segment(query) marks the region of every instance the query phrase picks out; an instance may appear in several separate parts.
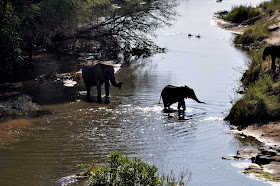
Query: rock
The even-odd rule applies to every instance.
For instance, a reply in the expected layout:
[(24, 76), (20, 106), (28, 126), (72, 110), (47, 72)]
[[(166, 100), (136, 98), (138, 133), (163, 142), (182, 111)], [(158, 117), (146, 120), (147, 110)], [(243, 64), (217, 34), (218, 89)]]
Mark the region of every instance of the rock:
[(272, 161), (270, 157), (265, 155), (259, 154), (255, 157), (253, 164), (254, 163), (255, 163), (259, 165), (263, 165), (268, 164)]
[(275, 149), (271, 147), (260, 147), (259, 149), (261, 154), (271, 156), (276, 156), (277, 154), (280, 155), (279, 150), (280, 149), (276, 149), (275, 147)]
[(238, 159), (248, 160), (252, 158), (252, 156), (256, 155), (258, 152), (258, 150), (254, 149), (242, 149), (244, 150), (239, 150), (237, 151), (237, 155), (235, 157)]
[(222, 159), (229, 160), (234, 160), (234, 157), (233, 156), (229, 157), (223, 156)]

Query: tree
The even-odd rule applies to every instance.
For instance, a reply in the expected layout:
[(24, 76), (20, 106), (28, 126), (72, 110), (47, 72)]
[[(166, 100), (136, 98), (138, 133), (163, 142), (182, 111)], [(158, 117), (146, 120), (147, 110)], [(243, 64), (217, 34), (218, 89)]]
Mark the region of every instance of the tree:
[[(176, 14), (173, 10), (173, 6), (177, 5), (173, 2), (145, 0), (147, 1), (131, 0), (120, 0), (113, 2), (119, 4), (110, 4), (109, 6), (93, 5), (89, 4), (85, 7), (92, 7), (90, 10), (86, 9), (88, 14), (92, 15), (84, 28), (77, 32), (78, 33), (74, 36), (78, 38), (93, 39), (101, 43), (103, 52), (115, 54), (122, 52), (125, 54), (136, 52), (139, 53), (148, 54), (151, 49), (159, 48), (152, 39), (155, 36), (154, 31), (158, 28), (164, 25), (170, 25), (170, 21), (175, 19)], [(100, 11), (101, 7), (104, 7), (102, 12), (106, 12), (102, 17), (96, 13)]]
[(0, 56), (0, 71), (11, 71), (16, 63), (20, 62), (21, 60), (20, 54), (21, 56), (20, 43), (21, 41), (19, 33), (19, 18), (14, 14), (14, 10), (11, 4), (12, 3), (7, 0), (0, 2)]

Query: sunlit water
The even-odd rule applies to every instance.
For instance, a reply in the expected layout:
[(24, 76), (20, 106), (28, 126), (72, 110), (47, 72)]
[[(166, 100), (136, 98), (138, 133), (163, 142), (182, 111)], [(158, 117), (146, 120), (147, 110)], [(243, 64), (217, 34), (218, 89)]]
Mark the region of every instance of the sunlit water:
[[(77, 86), (71, 88), (63, 87), (61, 83), (53, 82), (35, 83), (27, 89), (36, 102), (41, 103), (46, 111), (45, 115), (31, 120), (35, 125), (36, 129), (26, 136), (0, 150), (0, 185), (65, 185), (70, 184), (66, 177), (77, 172), (75, 165), (94, 160), (102, 164), (106, 162), (106, 155), (113, 151), (119, 151), (130, 157), (135, 156), (158, 167), (160, 171), (169, 173), (172, 169), (177, 176), (181, 172), (192, 173), (190, 185), (265, 185), (266, 183), (254, 180), (241, 173), (243, 169), (232, 165), (233, 161), (224, 160), (220, 157), (235, 153), (239, 148), (256, 148), (257, 142), (241, 138), (231, 133), (229, 125), (222, 120), (231, 106), (231, 102), (236, 96), (233, 91), (238, 85), (238, 80), (242, 75), (238, 69), (245, 69), (246, 53), (235, 48), (231, 43), (233, 36), (230, 32), (218, 28), (212, 24), (214, 12), (231, 8), (235, 4), (245, 3), (241, 1), (231, 1), (225, 0), (220, 4), (210, 0), (182, 0), (176, 9), (180, 15), (172, 27), (161, 29), (158, 33), (157, 43), (168, 50), (163, 54), (158, 54), (148, 59), (136, 62), (130, 66), (121, 69), (116, 76), (117, 80), (124, 82), (122, 89), (111, 87), (111, 104), (88, 103), (84, 101), (85, 93), (85, 88), (81, 80)], [(199, 104), (191, 100), (186, 100), (187, 108), (183, 116), (179, 116), (176, 110), (177, 104), (172, 105), (174, 112), (164, 113), (162, 102), (158, 104), (161, 91), (168, 84), (180, 86), (187, 85), (194, 89), (199, 100), (208, 104)], [(252, 0), (253, 5), (261, 2)], [(91, 92), (96, 93), (95, 88)], [(192, 33), (192, 37), (187, 36)]]

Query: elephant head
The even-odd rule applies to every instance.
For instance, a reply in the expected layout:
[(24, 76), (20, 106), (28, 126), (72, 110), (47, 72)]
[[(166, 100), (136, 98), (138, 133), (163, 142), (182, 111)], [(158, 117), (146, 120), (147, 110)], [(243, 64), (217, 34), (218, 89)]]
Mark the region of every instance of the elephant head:
[(188, 87), (189, 86), (183, 86), (185, 87), (181, 87), (183, 92), (184, 98), (190, 98), (194, 100), (199, 103), (206, 103), (199, 100), (198, 99), (195, 94), (194, 90)]

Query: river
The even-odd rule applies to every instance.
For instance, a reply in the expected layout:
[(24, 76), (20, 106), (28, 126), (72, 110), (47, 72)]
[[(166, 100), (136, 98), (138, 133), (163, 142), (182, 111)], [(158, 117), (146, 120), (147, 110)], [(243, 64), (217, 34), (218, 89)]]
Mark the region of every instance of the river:
[[(147, 59), (137, 61), (131, 65), (123, 68), (116, 74), (116, 79), (124, 83), (122, 89), (111, 87), (111, 104), (88, 103), (84, 101), (85, 93), (85, 87), (82, 81), (72, 88), (66, 87), (57, 82), (29, 83), (26, 87), (27, 92), (33, 97), (34, 101), (39, 103), (46, 112), (40, 116), (29, 120), (33, 123), (31, 131), (18, 138), (0, 150), (0, 185), (71, 185), (68, 178), (77, 172), (76, 164), (94, 161), (103, 164), (106, 160), (106, 155), (114, 151), (119, 151), (130, 157), (136, 156), (148, 163), (156, 165), (160, 170), (168, 174), (172, 169), (176, 176), (181, 172), (191, 173), (190, 185), (267, 185), (262, 181), (253, 179), (239, 172), (244, 170), (235, 165), (246, 161), (223, 160), (222, 156), (233, 154), (238, 150), (244, 148), (251, 148), (256, 149), (259, 143), (253, 139), (245, 138), (231, 132), (230, 127), (223, 119), (231, 107), (231, 102), (237, 97), (233, 90), (239, 85), (238, 80), (242, 75), (239, 70), (246, 68), (245, 62), (249, 59), (246, 53), (234, 47), (231, 41), (234, 35), (215, 26), (213, 20), (214, 13), (221, 10), (230, 10), (233, 5), (244, 4), (243, 0), (225, 0), (218, 4), (215, 0), (181, 0), (175, 10), (180, 14), (173, 26), (164, 28), (157, 31), (157, 44), (168, 49), (165, 53), (157, 54)], [(178, 117), (177, 112), (169, 113), (163, 113), (163, 104), (158, 104), (161, 91), (168, 84), (180, 86), (186, 85), (194, 89), (199, 100), (206, 102), (206, 104), (200, 104), (188, 99), (186, 103), (187, 108), (183, 117)], [(47, 65), (51, 67), (54, 62), (58, 63), (60, 72), (65, 72), (77, 69), (76, 60), (71, 58), (57, 58), (49, 55), (47, 60), (37, 61), (38, 65), (32, 71), (41, 74)], [(261, 0), (247, 0), (245, 4), (256, 5)], [(171, 106), (176, 111), (177, 103)], [(97, 92), (93, 89), (93, 95)], [(192, 37), (187, 36), (192, 33)]]

